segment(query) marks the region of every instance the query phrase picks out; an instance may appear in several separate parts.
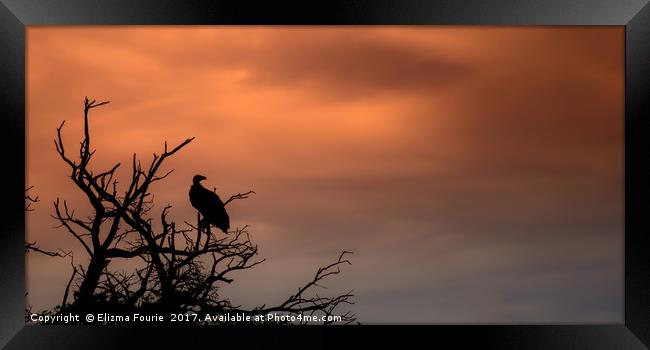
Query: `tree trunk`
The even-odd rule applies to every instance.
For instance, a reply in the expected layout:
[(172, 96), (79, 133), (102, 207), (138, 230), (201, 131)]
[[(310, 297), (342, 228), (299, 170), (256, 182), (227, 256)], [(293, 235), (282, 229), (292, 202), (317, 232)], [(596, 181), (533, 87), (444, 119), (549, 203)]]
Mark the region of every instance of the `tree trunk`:
[(91, 260), (88, 266), (85, 277), (81, 283), (76, 301), (80, 307), (87, 307), (93, 303), (93, 296), (99, 282), (103, 270), (109, 262), (105, 258), (95, 255)]

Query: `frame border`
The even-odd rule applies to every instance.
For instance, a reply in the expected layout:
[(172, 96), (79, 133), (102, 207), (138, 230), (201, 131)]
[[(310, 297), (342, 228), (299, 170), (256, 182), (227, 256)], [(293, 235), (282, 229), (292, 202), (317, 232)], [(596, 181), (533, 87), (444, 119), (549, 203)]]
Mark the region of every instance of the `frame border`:
[[(137, 2), (124, 0), (105, 1), (97, 0), (0, 0), (0, 114), (3, 119), (0, 144), (7, 151), (3, 155), (7, 169), (22, 169), (0, 175), (8, 199), (3, 205), (6, 215), (0, 222), (0, 283), (3, 287), (0, 300), (0, 345), (12, 349), (48, 349), (54, 346), (73, 349), (109, 349), (125, 346), (186, 345), (203, 340), (210, 344), (250, 347), (281, 345), (329, 347), (346, 345), (342, 338), (360, 337), (373, 343), (402, 345), (410, 340), (428, 340), (437, 345), (450, 344), (456, 348), (477, 347), (508, 349), (648, 349), (650, 345), (650, 258), (649, 214), (650, 174), (646, 152), (648, 148), (650, 97), (650, 0), (577, 0), (564, 2), (557, 0), (432, 1), (404, 0), (400, 1), (378, 0), (284, 1), (268, 2), (247, 0), (235, 2), (201, 0), (197, 1), (146, 0)], [(69, 326), (29, 327), (24, 322), (25, 287), (25, 226), (23, 200), (25, 185), (25, 50), (26, 26), (53, 25), (105, 25), (109, 24), (125, 25), (236, 24), (288, 25), (411, 24), (442, 25), (616, 25), (625, 27), (625, 296), (624, 323), (608, 325), (471, 325), (310, 327), (177, 327), (169, 330), (158, 327), (129, 327)]]

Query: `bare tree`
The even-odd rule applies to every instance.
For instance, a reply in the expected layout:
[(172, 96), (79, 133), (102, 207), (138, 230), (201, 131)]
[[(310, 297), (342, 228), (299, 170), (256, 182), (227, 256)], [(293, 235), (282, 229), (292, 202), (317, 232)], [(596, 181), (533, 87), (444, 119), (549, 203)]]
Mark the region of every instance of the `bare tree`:
[[(88, 257), (87, 267), (72, 263), (72, 275), (65, 289), (62, 303), (56, 309), (62, 312), (90, 312), (97, 311), (154, 313), (163, 311), (178, 313), (193, 312), (203, 316), (238, 312), (250, 315), (259, 315), (271, 313), (333, 316), (338, 306), (351, 303), (352, 291), (333, 297), (324, 297), (311, 293), (326, 278), (340, 273), (340, 266), (351, 263), (347, 258), (348, 252), (343, 252), (335, 262), (318, 269), (315, 277), (278, 306), (268, 307), (264, 305), (246, 311), (219, 295), (220, 287), (233, 282), (232, 273), (253, 268), (266, 260), (257, 258), (258, 248), (251, 240), (248, 226), (236, 228), (226, 236), (215, 235), (208, 227), (201, 227), (200, 216), (196, 225), (185, 221), (181, 226), (168, 219), (171, 206), (166, 205), (158, 215), (160, 225), (154, 225), (152, 185), (168, 177), (173, 170), (163, 171), (164, 163), (195, 139), (191, 137), (170, 149), (165, 141), (161, 154), (154, 154), (148, 166), (143, 166), (135, 153), (132, 157), (127, 186), (118, 186), (117, 173), (119, 163), (104, 171), (95, 171), (91, 166), (95, 151), (92, 147), (88, 116), (93, 108), (109, 104), (84, 98), (84, 136), (74, 157), (66, 151), (62, 134), (64, 122), (57, 128), (54, 142), (58, 156), (68, 165), (71, 180), (84, 195), (93, 210), (89, 217), (79, 217), (63, 198), (54, 200), (54, 217), (62, 228), (76, 239)], [(134, 267), (132, 271), (116, 271), (110, 268), (112, 259), (129, 259)], [(248, 198), (254, 191), (232, 195), (224, 204)], [(346, 312), (339, 315), (338, 322), (347, 323), (356, 320), (353, 314)], [(31, 250), (53, 256), (70, 256), (62, 251), (54, 255), (39, 249), (34, 241)], [(331, 319), (324, 318), (322, 323), (332, 323)]]

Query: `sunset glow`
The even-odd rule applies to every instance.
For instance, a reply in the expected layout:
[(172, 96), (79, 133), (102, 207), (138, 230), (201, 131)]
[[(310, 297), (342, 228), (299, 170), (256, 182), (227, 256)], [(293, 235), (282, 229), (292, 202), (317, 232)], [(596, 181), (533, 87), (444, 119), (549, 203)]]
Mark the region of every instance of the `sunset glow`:
[[(222, 291), (236, 303), (247, 305), (273, 303), (315, 272), (314, 268), (333, 259), (343, 250), (353, 251), (352, 265), (328, 286), (329, 290), (355, 290), (354, 311), (362, 323), (621, 322), (623, 318), (623, 190), (624, 27), (140, 27), (43, 27), (27, 29), (27, 181), (41, 200), (28, 215), (27, 237), (45, 247), (75, 249), (75, 262), (83, 264), (83, 251), (50, 216), (54, 199), (61, 196), (82, 214), (92, 210), (71, 183), (66, 165), (58, 158), (52, 141), (63, 119), (65, 139), (73, 151), (81, 138), (83, 97), (111, 102), (92, 111), (90, 122), (98, 169), (108, 168), (119, 162), (128, 165), (134, 152), (147, 164), (166, 142), (174, 145), (190, 137), (197, 138), (167, 165), (175, 171), (154, 189), (157, 212), (171, 203), (171, 216), (179, 223), (196, 219), (187, 197), (193, 175), (206, 175), (205, 185), (224, 196), (254, 189), (256, 194), (229, 207), (232, 226), (248, 225), (266, 263), (234, 277), (237, 282)], [(29, 254), (28, 259), (28, 302), (37, 310), (58, 303), (70, 274), (69, 261)], [(117, 173), (126, 177), (128, 168)]]

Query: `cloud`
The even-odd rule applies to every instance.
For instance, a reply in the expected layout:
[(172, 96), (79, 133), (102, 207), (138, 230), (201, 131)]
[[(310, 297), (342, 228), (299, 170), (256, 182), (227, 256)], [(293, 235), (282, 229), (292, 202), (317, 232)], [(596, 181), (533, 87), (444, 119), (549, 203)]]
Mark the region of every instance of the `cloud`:
[[(181, 222), (195, 216), (186, 196), (193, 174), (203, 173), (222, 196), (254, 189), (257, 195), (229, 207), (234, 225), (250, 224), (267, 265), (236, 277), (239, 283), (223, 291), (246, 302), (279, 298), (312, 274), (316, 266), (330, 261), (343, 249), (354, 250), (353, 265), (339, 281), (331, 280), (333, 290), (353, 288), (358, 294), (359, 316), (366, 322), (417, 322), (620, 321), (622, 248), (623, 222), (623, 32), (621, 28), (321, 27), (36, 27), (28, 29), (27, 181), (43, 201), (28, 217), (28, 235), (46, 247), (75, 244), (50, 219), (51, 201), (61, 195), (83, 214), (91, 212), (70, 182), (64, 164), (56, 158), (52, 142), (55, 128), (65, 119), (65, 138), (72, 150), (81, 135), (82, 96), (112, 101), (91, 114), (96, 167), (104, 170), (117, 162), (128, 163), (134, 151), (147, 163), (153, 152), (160, 152), (163, 142), (176, 143), (190, 136), (197, 139), (167, 164), (176, 171), (153, 189), (158, 205), (173, 204), (171, 216)], [(42, 270), (66, 283), (68, 268), (30, 257), (29, 286), (55, 291), (54, 277), (42, 281)], [(44, 306), (58, 301), (58, 294), (31, 294), (30, 302)]]

